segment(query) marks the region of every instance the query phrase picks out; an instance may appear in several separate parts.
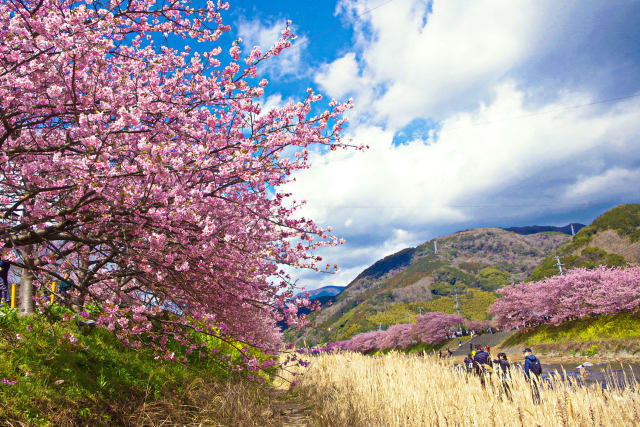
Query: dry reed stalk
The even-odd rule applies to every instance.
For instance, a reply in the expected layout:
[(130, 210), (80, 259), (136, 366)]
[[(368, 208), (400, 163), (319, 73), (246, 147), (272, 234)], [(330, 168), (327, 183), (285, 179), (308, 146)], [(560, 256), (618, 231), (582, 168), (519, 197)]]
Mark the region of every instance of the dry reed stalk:
[(268, 391), (266, 387), (243, 380), (219, 382), (196, 380), (186, 385), (183, 394), (167, 400), (147, 402), (131, 413), (125, 425), (140, 426), (172, 426), (176, 425), (189, 426), (276, 426), (281, 425), (278, 420), (278, 415), (274, 413), (267, 395)]
[(351, 353), (314, 356), (300, 384), (300, 391), (315, 403), (315, 415), (319, 424), (329, 426), (406, 426), (455, 425), (483, 426), (488, 425), (511, 426), (574, 426), (594, 424), (609, 426), (637, 425), (640, 420), (631, 420), (628, 414), (633, 414), (639, 397), (638, 388), (632, 387), (603, 390), (595, 385), (579, 387), (574, 382), (555, 380), (552, 385), (543, 383), (540, 388), (542, 404), (534, 405), (530, 384), (515, 370), (510, 384), (512, 401), (501, 398), (499, 381), (494, 374), (484, 389), (477, 377), (468, 375), (454, 366), (450, 362), (392, 352), (377, 358)]

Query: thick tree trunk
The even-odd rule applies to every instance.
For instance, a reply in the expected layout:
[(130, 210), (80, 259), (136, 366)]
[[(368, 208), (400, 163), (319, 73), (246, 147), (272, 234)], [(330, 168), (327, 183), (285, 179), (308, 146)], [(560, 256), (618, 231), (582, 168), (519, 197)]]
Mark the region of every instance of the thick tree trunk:
[(22, 255), (23, 263), (26, 267), (22, 269), (19, 292), (20, 299), (19, 312), (19, 316), (27, 316), (33, 314), (35, 307), (34, 300), (35, 290), (33, 284), (34, 275), (32, 271), (29, 267), (32, 261), (31, 256), (32, 249), (31, 246), (27, 246), (24, 250)]

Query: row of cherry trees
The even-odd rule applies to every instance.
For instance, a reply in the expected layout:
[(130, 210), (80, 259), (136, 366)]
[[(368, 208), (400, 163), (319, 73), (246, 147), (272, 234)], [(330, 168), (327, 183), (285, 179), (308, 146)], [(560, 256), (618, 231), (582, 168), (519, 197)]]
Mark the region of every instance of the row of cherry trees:
[(442, 342), (455, 333), (456, 329), (462, 324), (466, 330), (478, 331), (490, 326), (487, 322), (466, 321), (461, 317), (456, 315), (437, 312), (430, 312), (416, 318), (416, 322), (412, 324), (398, 324), (390, 326), (387, 330), (362, 333), (346, 341), (341, 341), (329, 344), (328, 349), (340, 348), (348, 351), (363, 352), (400, 348), (404, 349), (418, 343), (437, 344)]
[(589, 270), (582, 268), (571, 270), (561, 276), (554, 276), (538, 282), (514, 284), (498, 290), (504, 296), (498, 299), (490, 309), (498, 326), (510, 328), (549, 322), (553, 324), (559, 324), (567, 320), (595, 315), (614, 314), (624, 310), (634, 310), (640, 307), (640, 267), (610, 268), (604, 266)]
[[(0, 225), (3, 246), (1, 257), (22, 269), (21, 308), (25, 314), (33, 310), (32, 285), (39, 286), (69, 274), (73, 280), (71, 293), (57, 296), (87, 317), (86, 306), (98, 307), (97, 322), (116, 331), (121, 339), (134, 347), (146, 343), (163, 352), (169, 338), (195, 349), (189, 338), (194, 330), (270, 352), (278, 351), (281, 343), (276, 321), (297, 322), (290, 281), (282, 266), (321, 269), (312, 251), (320, 246), (338, 244), (337, 238), (311, 220), (297, 217), (296, 210), (301, 204), (276, 191), (297, 170), (309, 168), (307, 146), (320, 145), (332, 149), (349, 147), (341, 141), (342, 113), (352, 105), (333, 102), (313, 115), (321, 98), (310, 89), (302, 101), (262, 112), (259, 102), (268, 82), (259, 76), (260, 63), (283, 52), (295, 37), (287, 26), (278, 42), (265, 53), (257, 47), (243, 55), (236, 40), (223, 51), (218, 39), (231, 28), (223, 23), (221, 15), (229, 5), (219, 0), (191, 4), (190, 0), (5, 0), (0, 5)], [(167, 46), (167, 39), (186, 47), (178, 49)]]

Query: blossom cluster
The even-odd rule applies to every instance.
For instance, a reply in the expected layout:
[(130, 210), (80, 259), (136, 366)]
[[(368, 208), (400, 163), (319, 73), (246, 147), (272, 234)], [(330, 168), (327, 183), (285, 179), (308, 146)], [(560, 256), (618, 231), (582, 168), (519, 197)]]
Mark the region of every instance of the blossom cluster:
[(386, 330), (366, 332), (355, 336), (349, 340), (331, 343), (326, 347), (332, 350), (337, 348), (357, 352), (363, 352), (400, 348), (406, 348), (419, 343), (437, 344), (454, 335), (456, 329), (463, 324), (464, 319), (456, 315), (437, 312), (430, 312), (416, 318), (416, 322), (412, 324), (400, 324), (392, 325)]
[(614, 314), (624, 310), (632, 311), (640, 307), (640, 267), (612, 268), (602, 266), (595, 269), (580, 268), (567, 271), (564, 275), (554, 276), (538, 282), (514, 284), (497, 291), (504, 295), (489, 308), (498, 326), (511, 328), (547, 322), (554, 324), (559, 324), (570, 319), (581, 318), (593, 315)]

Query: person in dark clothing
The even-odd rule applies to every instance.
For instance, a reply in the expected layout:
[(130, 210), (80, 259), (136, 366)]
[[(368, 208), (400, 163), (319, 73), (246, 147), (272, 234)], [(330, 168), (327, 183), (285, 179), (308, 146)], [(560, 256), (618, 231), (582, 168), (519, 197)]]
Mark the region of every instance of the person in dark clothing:
[(488, 352), (483, 351), (481, 346), (477, 346), (478, 351), (476, 353), (474, 357), (475, 367), (476, 374), (480, 377), (481, 384), (484, 389), (485, 386), (485, 377), (491, 374), (492, 370), (492, 362)]
[(529, 383), (531, 388), (532, 394), (532, 399), (535, 404), (541, 404), (541, 399), (539, 389), (539, 384), (541, 372), (540, 363), (539, 359), (534, 355), (532, 354), (532, 350), (529, 348), (525, 348), (523, 352), (525, 356), (524, 370), (524, 374), (526, 379)]
[(4, 300), (5, 303), (8, 304), (10, 303), (9, 290), (8, 275), (11, 265), (8, 261), (0, 260), (0, 276), (1, 280), (0, 285), (0, 301)]
[(448, 357), (451, 358), (453, 354), (454, 353), (450, 350), (449, 345), (446, 349), (448, 354)]
[(473, 357), (471, 353), (470, 353), (465, 357), (464, 361), (464, 365), (466, 373), (469, 374), (473, 372), (474, 366), (474, 362)]
[(494, 365), (496, 368), (497, 374), (500, 379), (501, 383), (501, 387), (500, 398), (503, 392), (508, 400), (512, 400), (511, 396), (511, 392), (509, 384), (510, 378), (510, 364), (505, 353), (502, 352), (497, 355), (497, 359), (493, 361)]
[(74, 283), (72, 279), (70, 279), (70, 273), (65, 273), (64, 278), (64, 279), (59, 282), (58, 290), (61, 294), (65, 294), (69, 291), (71, 290), (72, 286)]

